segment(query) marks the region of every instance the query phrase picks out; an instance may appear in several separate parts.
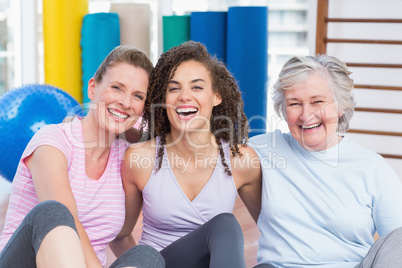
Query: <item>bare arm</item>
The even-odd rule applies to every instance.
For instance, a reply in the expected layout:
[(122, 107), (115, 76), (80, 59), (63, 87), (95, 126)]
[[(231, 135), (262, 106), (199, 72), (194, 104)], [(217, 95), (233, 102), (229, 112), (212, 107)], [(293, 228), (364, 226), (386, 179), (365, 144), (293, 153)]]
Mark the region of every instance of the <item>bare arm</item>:
[(143, 201), (142, 197), (142, 193), (138, 187), (137, 182), (147, 178), (150, 174), (140, 167), (131, 161), (130, 154), (135, 153), (130, 147), (126, 152), (121, 168), (121, 173), (125, 192), (126, 212), (125, 222), (121, 231), (114, 241), (113, 240), (109, 245), (113, 253), (118, 257), (130, 248), (136, 245), (136, 243), (132, 235), (132, 232), (140, 214), (142, 206)]
[(123, 160), (121, 168), (123, 183), (125, 194), (125, 202), (126, 212), (125, 221), (122, 229), (118, 235), (109, 245), (113, 253), (118, 257), (130, 248), (136, 245), (136, 243), (132, 235), (133, 229), (138, 219), (142, 206), (142, 194), (134, 182), (132, 177), (134, 173), (129, 166), (129, 161)]
[(67, 162), (65, 155), (59, 150), (52, 146), (44, 145), (39, 147), (24, 161), (32, 175), (33, 180), (36, 192), (40, 202), (48, 200), (55, 200), (65, 205), (73, 215), (84, 253), (87, 267), (102, 267), (102, 266), (94, 251), (87, 234), (84, 228), (78, 218), (78, 212), (76, 202), (72, 192), (69, 180)]
[(255, 151), (250, 147), (240, 147), (243, 154), (243, 156), (232, 156), (231, 162), (233, 174), (235, 180), (239, 195), (255, 222), (257, 222), (260, 213), (261, 207), (261, 198), (262, 180), (262, 176), (260, 162), (259, 158)]

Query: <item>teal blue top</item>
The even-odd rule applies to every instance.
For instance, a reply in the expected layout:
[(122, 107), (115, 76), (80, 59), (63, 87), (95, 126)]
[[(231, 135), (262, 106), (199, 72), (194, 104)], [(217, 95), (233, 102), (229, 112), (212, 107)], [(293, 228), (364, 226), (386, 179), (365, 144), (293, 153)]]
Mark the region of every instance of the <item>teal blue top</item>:
[(262, 234), (259, 241), (258, 256), (258, 263), (267, 263), (279, 267), (319, 267), (332, 268), (354, 267), (361, 262), (374, 242), (373, 237), (376, 231), (382, 236), (402, 225), (402, 184), (395, 172), (380, 155), (367, 149), (344, 137), (339, 144), (325, 151), (311, 152), (306, 150), (288, 133), (278, 131), (250, 138), (250, 144), (259, 154), (263, 171), (262, 208), (258, 221), (258, 226)]

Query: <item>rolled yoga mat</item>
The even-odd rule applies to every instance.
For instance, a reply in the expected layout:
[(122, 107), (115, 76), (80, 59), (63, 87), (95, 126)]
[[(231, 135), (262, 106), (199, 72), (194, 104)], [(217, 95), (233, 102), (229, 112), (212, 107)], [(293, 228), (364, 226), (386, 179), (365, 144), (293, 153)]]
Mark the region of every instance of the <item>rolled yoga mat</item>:
[(151, 57), (151, 9), (149, 4), (123, 3), (111, 3), (110, 8), (110, 12), (117, 13), (119, 17), (120, 27), (120, 43), (123, 45), (132, 45), (141, 50), (149, 57)]
[(207, 48), (209, 53), (216, 56), (220, 61), (226, 62), (226, 48), (227, 16), (227, 12), (192, 12), (190, 22), (190, 39), (204, 44)]
[(182, 43), (190, 40), (190, 15), (177, 16), (173, 15), (174, 16), (163, 16), (163, 47), (164, 53), (172, 47), (180, 45)]
[(105, 57), (109, 54), (111, 50), (120, 44), (120, 35), (119, 18), (116, 13), (95, 13), (93, 14), (87, 14), (83, 20), (81, 41), (82, 55), (82, 76), (83, 88), (82, 86), (83, 100), (83, 104), (90, 102), (88, 95), (88, 82), (93, 76)]
[(82, 82), (81, 59), (81, 49), (80, 45), (82, 21), (84, 16), (88, 13), (88, 0), (73, 0), (65, 1), (43, 0), (43, 17), (44, 67), (45, 83), (59, 88), (69, 93), (80, 103), (82, 103)]
[(227, 67), (231, 71), (238, 82), (244, 102), (244, 108), (250, 124), (250, 136), (265, 133), (267, 128), (266, 117), (267, 119), (267, 87), (268, 41), (267, 37), (268, 33), (268, 7), (230, 7), (228, 11), (227, 30)]

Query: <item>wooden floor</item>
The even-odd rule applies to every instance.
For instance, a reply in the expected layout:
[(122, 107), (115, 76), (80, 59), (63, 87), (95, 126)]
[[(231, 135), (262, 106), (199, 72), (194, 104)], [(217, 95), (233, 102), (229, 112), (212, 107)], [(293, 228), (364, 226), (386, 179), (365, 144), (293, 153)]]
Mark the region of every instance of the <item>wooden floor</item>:
[(235, 207), (233, 213), (238, 220), (242, 228), (245, 242), (245, 249), (244, 254), (245, 252), (246, 268), (250, 268), (258, 264), (256, 259), (258, 246), (258, 240), (260, 236), (260, 233), (256, 224), (251, 217), (243, 203), (239, 197), (236, 201)]
[[(246, 268), (251, 268), (257, 264), (256, 257), (258, 245), (258, 241), (260, 234), (256, 224), (251, 217), (248, 212), (240, 198), (239, 197), (236, 201), (235, 207), (233, 213), (238, 220), (243, 231), (245, 243), (245, 251), (244, 249), (246, 264)], [(137, 242), (140, 237), (142, 226), (142, 217), (140, 217), (136, 226), (133, 232), (134, 237)], [(107, 267), (116, 259), (108, 247), (108, 255), (107, 257), (108, 261), (106, 267)]]

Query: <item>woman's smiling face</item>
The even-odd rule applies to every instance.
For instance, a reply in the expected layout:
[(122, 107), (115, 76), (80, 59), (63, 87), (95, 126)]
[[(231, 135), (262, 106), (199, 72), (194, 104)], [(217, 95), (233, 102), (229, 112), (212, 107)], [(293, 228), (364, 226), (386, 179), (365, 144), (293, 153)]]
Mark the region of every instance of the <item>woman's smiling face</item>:
[(286, 120), (291, 134), (304, 149), (311, 151), (320, 151), (334, 146), (339, 143), (340, 139), (336, 132), (338, 123), (338, 118), (342, 115), (339, 111), (337, 103), (334, 99), (333, 94), (326, 79), (317, 74), (313, 74), (305, 81), (297, 84), (290, 89), (285, 91), (286, 113)]
[(143, 111), (145, 100), (147, 96), (148, 79), (148, 75), (145, 70), (126, 63), (119, 63), (108, 69), (101, 81), (97, 82), (92, 78), (89, 83), (89, 87), (88, 96), (96, 106), (95, 115), (98, 119), (100, 127), (111, 133), (118, 134), (128, 130), (137, 120)]
[(209, 123), (212, 113), (213, 107), (221, 103), (221, 99), (219, 95), (212, 90), (212, 84), (209, 72), (203, 64), (196, 61), (190, 60), (180, 64), (168, 84), (166, 95), (166, 105), (167, 113), (171, 126), (172, 131), (175, 129), (181, 131), (193, 131), (197, 129), (205, 129), (209, 130)]

